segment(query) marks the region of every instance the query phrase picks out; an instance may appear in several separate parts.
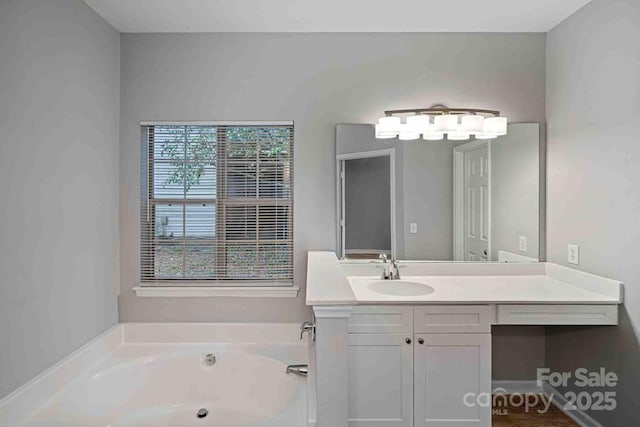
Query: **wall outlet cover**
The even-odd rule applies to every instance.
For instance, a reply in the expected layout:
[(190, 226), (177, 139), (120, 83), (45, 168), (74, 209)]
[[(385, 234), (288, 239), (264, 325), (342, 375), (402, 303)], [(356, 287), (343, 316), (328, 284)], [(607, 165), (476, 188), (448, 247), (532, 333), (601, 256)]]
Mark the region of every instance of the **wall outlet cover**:
[(576, 265), (580, 264), (579, 263), (579, 257), (580, 249), (579, 245), (573, 244), (568, 244), (568, 257), (567, 259), (568, 263)]
[(527, 237), (525, 236), (519, 236), (519, 251), (523, 252), (527, 252)]

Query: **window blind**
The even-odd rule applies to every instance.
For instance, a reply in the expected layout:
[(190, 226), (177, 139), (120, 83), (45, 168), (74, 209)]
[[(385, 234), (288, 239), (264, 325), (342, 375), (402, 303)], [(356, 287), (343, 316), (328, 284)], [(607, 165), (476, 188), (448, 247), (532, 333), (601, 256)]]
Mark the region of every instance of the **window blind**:
[(142, 140), (141, 243), (141, 282), (148, 285), (175, 284), (180, 281), (205, 285), (256, 284), (293, 283), (293, 124), (279, 124), (142, 124), (141, 129)]

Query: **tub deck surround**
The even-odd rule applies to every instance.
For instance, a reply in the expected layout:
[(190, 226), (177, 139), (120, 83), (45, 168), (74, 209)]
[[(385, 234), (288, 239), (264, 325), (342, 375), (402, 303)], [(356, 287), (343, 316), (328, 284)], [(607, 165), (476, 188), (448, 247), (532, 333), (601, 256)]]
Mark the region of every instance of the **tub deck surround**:
[[(221, 425), (278, 427), (307, 425), (308, 417), (308, 379), (284, 373), (288, 364), (307, 364), (309, 360), (309, 342), (299, 338), (299, 324), (187, 323), (124, 323), (116, 326), (0, 402), (0, 427), (83, 427), (97, 425), (119, 427), (175, 425), (190, 426)], [(203, 355), (213, 353), (217, 359), (212, 366), (203, 365)], [(195, 414), (201, 407), (210, 411), (205, 419), (198, 419)]]
[(369, 285), (380, 281), (380, 270), (370, 262), (340, 263), (332, 252), (309, 252), (307, 277), (307, 305), (313, 306), (316, 322), (316, 341), (314, 346), (316, 365), (317, 427), (395, 426), (400, 427), (491, 427), (491, 406), (467, 406), (463, 396), (491, 393), (491, 328), (493, 324), (576, 325), (617, 325), (618, 305), (623, 302), (623, 290), (620, 282), (549, 263), (524, 264), (500, 263), (402, 262), (401, 281), (383, 283), (385, 287), (403, 286), (403, 281), (429, 285), (433, 291), (417, 296), (387, 295), (372, 290)]
[(100, 363), (121, 346), (123, 341), (123, 330), (121, 325), (116, 325), (40, 374), (4, 398), (0, 402), (0, 427), (12, 427), (19, 426), (24, 419), (51, 400), (57, 394), (83, 375), (93, 370)]

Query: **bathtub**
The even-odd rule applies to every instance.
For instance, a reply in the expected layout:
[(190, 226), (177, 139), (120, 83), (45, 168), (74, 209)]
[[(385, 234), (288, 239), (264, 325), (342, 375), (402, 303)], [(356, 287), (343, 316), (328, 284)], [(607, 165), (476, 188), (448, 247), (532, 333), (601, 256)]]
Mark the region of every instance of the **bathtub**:
[(250, 330), (247, 325), (144, 325), (123, 326), (123, 342), (112, 352), (70, 383), (23, 422), (22, 427), (162, 427), (220, 426), (231, 427), (302, 427), (308, 424), (307, 399), (307, 378), (286, 373), (286, 365), (308, 363), (308, 344), (298, 342), (297, 325), (288, 325), (274, 334), (259, 326), (260, 331)]

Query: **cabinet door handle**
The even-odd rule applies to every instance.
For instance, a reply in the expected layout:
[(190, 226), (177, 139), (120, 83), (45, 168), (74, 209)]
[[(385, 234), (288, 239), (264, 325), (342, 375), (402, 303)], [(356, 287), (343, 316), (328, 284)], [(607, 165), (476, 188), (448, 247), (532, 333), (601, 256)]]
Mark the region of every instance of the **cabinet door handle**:
[(411, 344), (412, 342), (411, 338), (407, 337), (405, 340), (405, 341), (407, 344)]
[(418, 338), (418, 342), (420, 345), (424, 344), (424, 339), (422, 338)]

